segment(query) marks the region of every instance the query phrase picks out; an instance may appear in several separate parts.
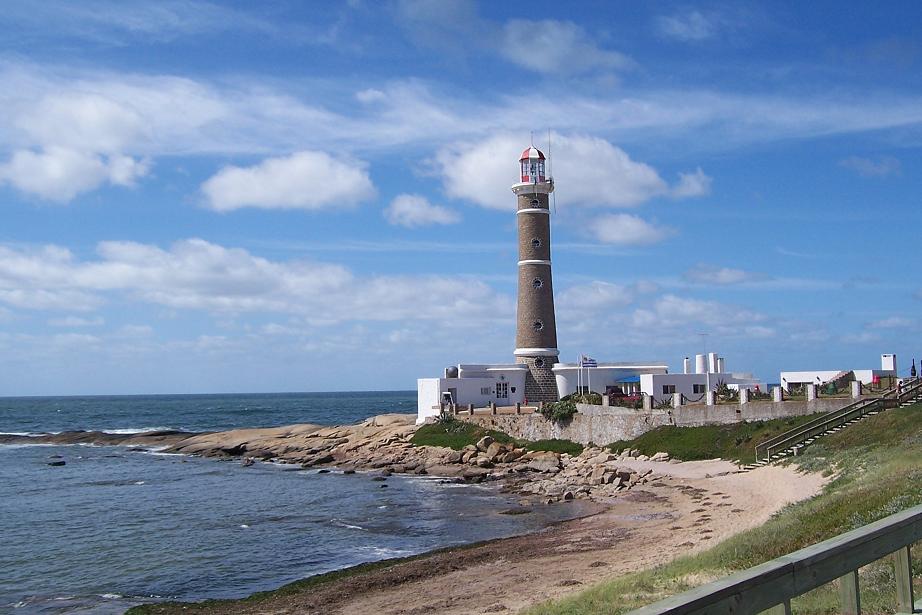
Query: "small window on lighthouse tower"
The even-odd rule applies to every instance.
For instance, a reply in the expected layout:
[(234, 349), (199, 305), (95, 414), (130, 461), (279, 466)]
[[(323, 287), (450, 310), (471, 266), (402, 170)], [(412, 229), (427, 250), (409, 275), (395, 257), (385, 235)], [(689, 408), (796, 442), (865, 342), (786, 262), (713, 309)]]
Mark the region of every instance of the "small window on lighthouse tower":
[(532, 283), (532, 284), (535, 289), (539, 289), (543, 287), (543, 281), (539, 278), (535, 278)]
[(532, 325), (533, 329), (536, 331), (541, 331), (544, 327), (544, 323), (540, 320), (535, 320)]
[(531, 241), (531, 246), (534, 248), (539, 248), (541, 245), (541, 240), (538, 238), (533, 238)]
[(536, 199), (532, 199), (534, 200), (531, 200), (530, 204), (532, 208), (536, 208), (540, 207), (540, 201)]

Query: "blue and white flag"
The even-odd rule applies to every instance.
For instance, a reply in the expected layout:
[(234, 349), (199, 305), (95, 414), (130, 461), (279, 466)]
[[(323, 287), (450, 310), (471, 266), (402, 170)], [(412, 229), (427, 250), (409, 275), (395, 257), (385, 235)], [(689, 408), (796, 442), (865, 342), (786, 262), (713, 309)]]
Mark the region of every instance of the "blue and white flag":
[(593, 368), (598, 367), (596, 360), (586, 355), (581, 355), (580, 357), (579, 366), (584, 368), (593, 367)]

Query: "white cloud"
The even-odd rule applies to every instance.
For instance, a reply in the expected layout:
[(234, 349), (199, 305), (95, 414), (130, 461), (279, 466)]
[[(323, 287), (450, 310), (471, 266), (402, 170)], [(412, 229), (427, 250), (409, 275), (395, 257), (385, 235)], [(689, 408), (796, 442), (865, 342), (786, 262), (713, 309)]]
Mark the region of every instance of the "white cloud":
[(884, 177), (892, 175), (900, 175), (902, 170), (901, 164), (899, 160), (889, 156), (885, 156), (876, 160), (854, 156), (841, 160), (839, 165), (854, 171), (863, 177)]
[(878, 334), (866, 331), (863, 332), (846, 334), (841, 337), (843, 342), (851, 344), (866, 344), (879, 341), (880, 337)]
[(192, 0), (164, 0), (148, 4), (127, 3), (102, 0), (87, 0), (77, 3), (60, 0), (47, 0), (39, 4), (10, 2), (4, 7), (6, 19), (15, 23), (18, 27), (59, 39), (63, 37), (74, 37), (104, 44), (122, 46), (141, 38), (157, 42), (169, 42), (179, 37), (228, 30), (250, 30), (275, 33), (277, 29), (266, 22), (239, 11), (207, 2)]
[(373, 198), (376, 193), (363, 162), (334, 158), (324, 152), (314, 151), (301, 151), (287, 157), (267, 159), (257, 165), (249, 167), (226, 166), (201, 186), (209, 207), (217, 211), (229, 211), (245, 207), (272, 209), (302, 209), (311, 210), (349, 207)]
[(236, 248), (228, 248), (196, 238), (177, 242), (167, 250), (154, 245), (123, 241), (100, 242), (95, 260), (78, 261), (69, 251), (54, 247), (23, 251), (0, 246), (0, 303), (28, 309), (71, 310), (98, 307), (110, 295), (181, 310), (199, 310), (217, 314), (276, 313), (297, 315), (321, 327), (345, 321), (437, 320), (448, 326), (464, 326), (472, 322), (512, 321), (515, 307), (510, 297), (498, 293), (480, 280), (463, 276), (357, 276), (341, 265), (304, 261), (272, 261)]
[(589, 283), (572, 286), (559, 293), (557, 302), (559, 313), (566, 314), (577, 311), (602, 311), (624, 307), (633, 303), (637, 293), (636, 289), (623, 285), (602, 281), (594, 281)]
[[(585, 206), (629, 207), (638, 205), (651, 198), (668, 193), (668, 187), (654, 168), (646, 164), (634, 161), (623, 150), (600, 138), (585, 136), (568, 136), (554, 135), (551, 165), (557, 188), (560, 207)], [(465, 199), (489, 208), (515, 210), (515, 198), (509, 190), (517, 175), (519, 157), (526, 144), (520, 136), (506, 134), (493, 137), (477, 143), (461, 143), (444, 148), (437, 153), (436, 162), (447, 195)]]
[(619, 52), (601, 49), (583, 28), (570, 21), (514, 19), (504, 25), (502, 42), (500, 48), (502, 55), (510, 62), (536, 72), (545, 73), (579, 73), (596, 69), (623, 69), (634, 65), (631, 60)]
[(72, 328), (81, 327), (91, 327), (102, 326), (105, 322), (102, 317), (88, 318), (83, 318), (75, 316), (66, 316), (68, 317), (49, 319), (48, 324), (52, 326)]
[[(521, 152), (523, 136), (538, 122), (566, 133), (617, 136), (619, 145), (656, 140), (666, 146), (680, 142), (688, 151), (731, 148), (742, 144), (858, 132), (913, 125), (922, 121), (922, 103), (917, 97), (859, 91), (823, 96), (785, 95), (772, 91), (743, 93), (697, 89), (638, 89), (629, 96), (591, 95), (576, 92), (546, 93), (527, 88), (487, 98), (438, 83), (410, 80), (366, 84), (358, 98), (375, 103), (343, 107), (341, 96), (355, 95), (356, 88), (350, 83), (328, 104), (304, 81), (287, 85), (276, 80), (242, 79), (207, 80), (164, 74), (119, 73), (68, 66), (47, 66), (0, 61), (0, 151), (37, 150), (51, 145), (86, 150), (98, 155), (119, 153), (138, 158), (172, 155), (248, 155), (273, 156), (303, 148), (305, 143), (318, 150), (426, 149), (451, 140), (481, 140), (502, 131), (519, 131), (514, 156)], [(528, 100), (530, 113), (522, 114), (522, 100)], [(441, 3), (433, 3), (428, 10), (439, 12)]]
[(657, 29), (662, 36), (685, 42), (699, 42), (715, 36), (719, 28), (719, 20), (713, 15), (707, 15), (697, 10), (692, 10), (684, 13), (658, 17), (656, 21)]
[(667, 294), (656, 300), (652, 306), (635, 310), (632, 316), (633, 324), (638, 327), (651, 327), (663, 329), (674, 329), (693, 324), (705, 324), (720, 330), (739, 331), (741, 327), (751, 327), (766, 318), (762, 314), (743, 308), (712, 301), (706, 301)]
[(726, 267), (719, 267), (703, 264), (698, 264), (683, 275), (684, 278), (692, 282), (701, 284), (724, 285), (731, 285), (766, 280), (769, 276), (761, 273)]
[(704, 196), (710, 193), (712, 178), (704, 174), (700, 167), (691, 173), (679, 173), (680, 181), (671, 190), (671, 196), (674, 198), (690, 198)]
[(404, 226), (410, 228), (432, 225), (447, 225), (459, 222), (461, 218), (456, 212), (443, 206), (431, 204), (425, 197), (419, 195), (401, 194), (394, 198), (390, 205), (384, 211), (384, 215), (390, 224)]
[(639, 246), (655, 244), (675, 234), (675, 230), (669, 227), (655, 226), (636, 216), (628, 214), (608, 214), (594, 219), (591, 224), (590, 230), (599, 242), (627, 246)]
[(896, 316), (890, 317), (873, 322), (869, 326), (870, 328), (879, 329), (904, 329), (912, 326), (916, 323), (912, 319)]
[(17, 150), (7, 163), (0, 165), (0, 183), (5, 182), (23, 192), (56, 202), (66, 202), (83, 192), (97, 188), (105, 183), (126, 186), (132, 186), (136, 179), (146, 174), (148, 170), (148, 164), (123, 155), (114, 155), (106, 158), (90, 153), (57, 146), (51, 146), (37, 153), (29, 150)]
[(776, 330), (773, 328), (760, 325), (755, 325), (742, 328), (746, 337), (764, 339), (771, 338), (776, 336)]

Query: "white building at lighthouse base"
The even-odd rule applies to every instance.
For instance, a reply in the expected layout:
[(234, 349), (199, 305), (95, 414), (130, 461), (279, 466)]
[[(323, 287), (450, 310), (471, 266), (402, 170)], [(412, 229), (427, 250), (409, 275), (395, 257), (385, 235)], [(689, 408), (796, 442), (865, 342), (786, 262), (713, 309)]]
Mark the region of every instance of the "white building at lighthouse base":
[[(748, 373), (726, 372), (724, 360), (715, 353), (697, 356), (694, 371), (688, 358), (683, 361), (683, 373), (669, 373), (669, 366), (665, 362), (648, 361), (598, 363), (592, 367), (581, 367), (575, 363), (557, 363), (552, 368), (560, 397), (581, 391), (615, 396), (648, 395), (657, 403), (671, 400), (676, 393), (681, 394), (690, 402), (702, 401), (707, 390), (715, 390), (721, 382), (731, 389), (747, 389), (764, 390), (764, 384)], [(529, 404), (525, 394), (525, 380), (528, 369), (525, 364), (459, 364), (445, 369), (441, 378), (423, 378), (418, 380), (418, 410), (417, 423), (422, 423), (439, 415), (443, 407), (464, 409), (472, 405), (476, 408), (483, 408), (495, 403), (499, 407)]]

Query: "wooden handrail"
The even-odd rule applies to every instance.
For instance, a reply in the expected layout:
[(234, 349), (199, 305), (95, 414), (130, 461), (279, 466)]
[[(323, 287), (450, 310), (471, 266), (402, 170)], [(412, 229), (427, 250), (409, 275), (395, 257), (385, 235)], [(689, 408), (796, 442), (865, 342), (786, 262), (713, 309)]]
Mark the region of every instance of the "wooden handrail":
[(908, 546), (922, 539), (922, 506), (916, 506), (873, 523), (719, 580), (633, 611), (627, 615), (753, 615), (767, 611), (790, 612), (790, 600), (836, 579), (842, 579), (840, 594), (844, 604), (857, 597), (855, 570), (891, 554), (896, 569), (898, 607), (901, 613), (913, 613), (912, 574)]
[(770, 459), (774, 451), (785, 450), (810, 438), (847, 422), (853, 418), (862, 416), (876, 409), (882, 409), (887, 407), (893, 402), (899, 403), (902, 399), (916, 396), (922, 389), (922, 380), (913, 380), (902, 387), (895, 387), (885, 392), (882, 396), (858, 401), (838, 409), (834, 410), (784, 433), (756, 445), (756, 459)]

